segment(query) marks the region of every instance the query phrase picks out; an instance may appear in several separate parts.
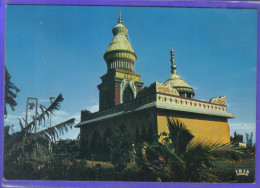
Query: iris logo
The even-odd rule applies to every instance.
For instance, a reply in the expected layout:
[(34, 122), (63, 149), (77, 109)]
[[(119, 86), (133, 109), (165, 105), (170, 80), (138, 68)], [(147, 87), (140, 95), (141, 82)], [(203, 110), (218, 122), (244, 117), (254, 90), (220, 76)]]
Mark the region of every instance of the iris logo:
[(239, 170), (235, 170), (237, 176), (248, 176), (249, 174), (249, 170), (243, 169), (237, 169)]

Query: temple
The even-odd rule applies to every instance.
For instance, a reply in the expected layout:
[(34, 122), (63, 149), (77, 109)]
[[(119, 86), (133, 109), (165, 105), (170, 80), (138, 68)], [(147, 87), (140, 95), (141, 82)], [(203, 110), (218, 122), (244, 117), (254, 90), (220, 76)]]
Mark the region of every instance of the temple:
[(177, 68), (175, 62), (173, 46), (170, 51), (171, 73), (170, 77), (164, 84), (157, 81), (153, 83), (148, 87), (142, 88), (143, 83), (140, 79), (141, 74), (134, 73), (134, 67), (137, 56), (127, 38), (128, 28), (122, 24), (121, 13), (117, 24), (112, 30), (114, 37), (104, 55), (107, 66), (107, 73), (101, 77), (101, 84), (98, 85), (99, 93), (99, 111), (94, 113), (87, 110), (81, 110), (81, 121), (76, 127), (80, 128), (81, 147), (85, 149), (88, 154), (94, 154), (99, 160), (108, 160), (109, 156), (108, 141), (118, 128), (126, 128), (134, 143), (140, 143), (144, 141), (152, 141), (154, 133), (158, 135), (163, 132), (168, 132), (167, 121), (167, 117), (176, 117), (182, 121), (196, 138), (202, 138), (207, 139), (213, 142), (221, 142), (225, 143), (230, 142), (228, 119), (236, 117), (227, 111), (225, 96), (211, 99), (209, 102), (194, 99), (195, 94), (194, 89), (185, 82), (177, 73)]

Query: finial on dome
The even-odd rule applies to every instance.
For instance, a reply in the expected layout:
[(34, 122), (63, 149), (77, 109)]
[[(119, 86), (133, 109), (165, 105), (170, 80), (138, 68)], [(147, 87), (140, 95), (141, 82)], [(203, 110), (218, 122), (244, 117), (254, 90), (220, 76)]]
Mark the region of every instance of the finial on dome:
[(173, 46), (171, 46), (171, 52), (170, 50), (171, 60), (170, 58), (171, 62), (172, 65), (171, 66), (171, 72), (172, 74), (176, 74), (177, 72), (176, 68), (174, 55)]
[(172, 60), (173, 58), (174, 60), (174, 55), (173, 46), (171, 46), (171, 62)]
[(118, 20), (119, 21), (117, 22), (122, 24), (121, 11), (120, 9), (120, 15)]

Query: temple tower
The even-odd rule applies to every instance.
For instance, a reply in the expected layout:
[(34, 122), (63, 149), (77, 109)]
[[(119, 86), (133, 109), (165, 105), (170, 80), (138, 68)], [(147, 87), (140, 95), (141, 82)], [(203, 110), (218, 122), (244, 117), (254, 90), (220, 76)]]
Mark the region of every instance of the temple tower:
[(174, 54), (173, 47), (171, 47), (170, 55), (171, 57), (170, 62), (171, 60), (171, 71), (172, 75), (169, 78), (165, 83), (165, 85), (172, 87), (178, 91), (180, 95), (180, 96), (189, 98), (193, 98), (195, 95), (193, 88), (188, 85), (184, 80), (177, 75), (177, 68), (175, 64), (175, 59)]
[(135, 99), (136, 95), (140, 90), (144, 82), (140, 82), (140, 77), (141, 75), (134, 72), (134, 64), (137, 58), (137, 57), (132, 47), (127, 38), (128, 28), (122, 24), (121, 12), (119, 15), (118, 23), (112, 30), (114, 37), (104, 55), (104, 58), (107, 64), (107, 73), (101, 77), (102, 83), (98, 85), (99, 93), (99, 110), (104, 110), (112, 107), (119, 104)]

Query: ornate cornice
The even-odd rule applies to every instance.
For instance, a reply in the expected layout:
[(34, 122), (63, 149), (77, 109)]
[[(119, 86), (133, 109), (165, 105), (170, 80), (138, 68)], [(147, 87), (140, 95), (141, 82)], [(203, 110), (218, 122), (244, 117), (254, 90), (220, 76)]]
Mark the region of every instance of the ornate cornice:
[[(127, 27), (122, 24), (122, 18), (120, 17), (117, 25), (114, 27), (112, 31), (114, 35), (114, 37), (111, 42), (104, 55), (104, 58), (108, 66), (108, 71), (109, 71), (116, 68), (121, 69), (129, 69), (133, 72), (134, 62), (136, 61), (137, 57), (132, 47), (127, 38), (127, 35), (128, 31)], [(129, 62), (130, 64), (126, 63)]]
[(212, 98), (210, 101), (210, 103), (222, 105), (226, 106), (226, 100), (225, 96), (220, 97)]
[(134, 72), (130, 72), (125, 70), (119, 69), (115, 69), (111, 71), (118, 72), (131, 75), (140, 77), (142, 75)]
[(136, 61), (137, 57), (135, 53), (128, 50), (120, 49), (121, 50), (116, 50), (110, 51), (104, 54), (104, 58), (107, 63), (108, 64), (116, 60), (122, 60), (127, 61), (133, 63)]

